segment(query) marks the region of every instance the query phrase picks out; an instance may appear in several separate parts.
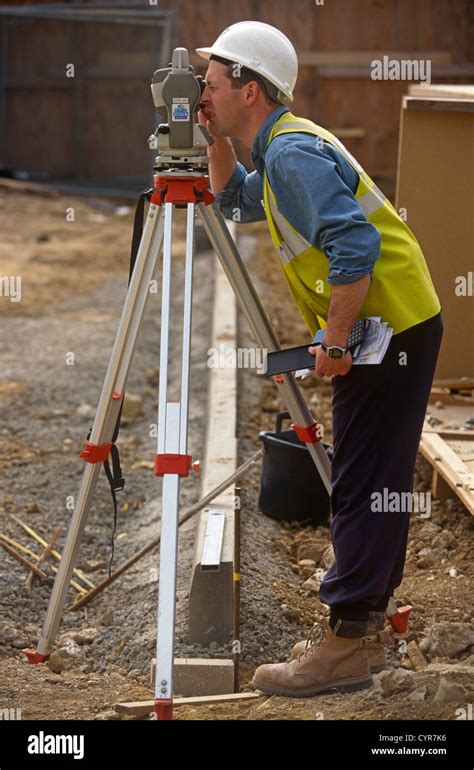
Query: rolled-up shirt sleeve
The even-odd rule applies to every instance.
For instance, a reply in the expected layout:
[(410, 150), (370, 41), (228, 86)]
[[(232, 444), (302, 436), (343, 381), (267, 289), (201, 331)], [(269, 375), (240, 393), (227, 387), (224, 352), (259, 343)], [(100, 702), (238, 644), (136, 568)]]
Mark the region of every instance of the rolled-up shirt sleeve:
[(289, 135), (277, 138), (270, 146), (265, 159), (268, 177), (280, 211), (295, 229), (308, 241), (324, 252), (329, 262), (328, 283), (333, 284), (342, 284), (354, 282), (367, 274), (372, 274), (375, 263), (380, 255), (380, 233), (367, 219), (349, 184), (357, 188), (358, 175), (341, 153), (327, 143), (322, 150), (313, 139), (305, 136), (298, 140), (293, 133), (289, 141)]
[(217, 204), (225, 218), (241, 223), (247, 223), (265, 220), (265, 213), (261, 202), (263, 198), (263, 185), (262, 180), (257, 171), (248, 173), (242, 163), (238, 162), (235, 170), (225, 187), (216, 197)]

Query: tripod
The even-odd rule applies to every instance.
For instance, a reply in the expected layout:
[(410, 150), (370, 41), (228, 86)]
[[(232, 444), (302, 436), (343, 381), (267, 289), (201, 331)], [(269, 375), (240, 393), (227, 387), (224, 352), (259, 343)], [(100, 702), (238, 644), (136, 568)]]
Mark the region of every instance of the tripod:
[[(163, 477), (155, 690), (154, 711), (157, 719), (171, 719), (173, 704), (173, 673), (180, 480), (196, 466), (187, 450), (195, 218), (197, 211), (259, 346), (271, 352), (279, 350), (279, 343), (224, 220), (208, 187), (207, 160), (198, 141), (193, 156), (188, 147), (180, 152), (175, 148), (157, 159), (157, 173), (143, 232), (91, 433), (80, 456), (86, 463), (75, 508), (68, 530), (59, 569), (55, 580), (42, 630), (36, 650), (23, 650), (31, 664), (47, 660), (58, 629), (76, 559), (102, 462), (108, 458), (113, 444), (115, 427), (119, 418), (129, 372), (149, 292), (149, 287), (159, 256), (163, 250), (159, 392), (158, 403), (158, 433), (155, 475)], [(168, 401), (168, 371), (172, 261), (173, 215), (175, 207), (187, 207), (185, 270), (183, 305), (181, 388), (179, 402)], [(319, 436), (317, 427), (293, 375), (287, 374), (273, 377), (294, 423), (294, 429), (307, 446), (326, 487), (330, 493), (330, 462)], [(176, 60), (176, 50), (173, 56), (174, 69), (184, 70), (185, 59)]]

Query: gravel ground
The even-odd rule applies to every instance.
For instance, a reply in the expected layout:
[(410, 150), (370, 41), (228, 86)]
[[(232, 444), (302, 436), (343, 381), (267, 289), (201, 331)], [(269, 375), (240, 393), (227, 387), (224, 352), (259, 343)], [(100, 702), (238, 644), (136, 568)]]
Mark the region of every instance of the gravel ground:
[[(69, 516), (68, 497), (77, 495), (82, 469), (78, 456), (94, 415), (124, 297), (131, 216), (119, 217), (112, 208), (98, 211), (83, 201), (75, 200), (76, 226), (65, 225), (63, 212), (72, 200), (0, 194), (6, 226), (0, 252), (7, 275), (23, 275), (24, 300), (15, 304), (0, 296), (0, 318), (6, 332), (0, 340), (0, 530), (35, 551), (42, 550), (13, 520), (15, 514), (48, 539), (56, 527), (63, 528), (57, 550), (61, 549)], [(333, 693), (299, 702), (279, 697), (239, 704), (179, 709), (178, 719), (450, 719), (474, 697), (472, 630), (472, 521), (461, 504), (450, 500), (435, 503), (430, 521), (413, 521), (405, 578), (397, 599), (415, 605), (407, 639), (395, 639), (389, 651), (390, 670), (378, 675), (371, 691), (343, 696)], [(19, 649), (35, 644), (47, 607), (52, 584), (35, 579), (33, 590), (28, 592), (24, 568), (2, 551), (0, 565), (0, 708), (20, 709), (24, 718), (113, 719), (115, 701), (150, 699), (149, 666), (155, 651), (158, 550), (144, 558), (82, 611), (64, 613), (57, 644), (61, 651), (47, 666), (29, 667)], [(315, 570), (327, 569), (331, 558), (329, 528), (280, 524), (258, 512), (259, 468), (254, 469), (242, 482), (242, 526), (241, 689), (246, 689), (256, 664), (287, 659), (291, 646), (306, 635), (313, 622), (328, 613), (318, 600)], [(128, 385), (130, 416), (122, 428), (119, 443), (127, 487), (119, 495), (119, 518), (115, 541), (115, 567), (157, 535), (160, 512), (160, 481), (152, 474), (156, 440), (150, 437), (150, 425), (156, 423), (160, 293), (151, 295)], [(204, 439), (207, 398), (207, 351), (210, 339), (213, 288), (211, 252), (201, 249), (196, 257), (189, 442), (192, 455), (199, 458)], [(261, 226), (243, 228), (239, 247), (284, 347), (299, 344), (305, 329), (286, 292), (278, 266)], [(273, 385), (246, 368), (238, 371), (238, 420), (239, 462), (245, 461), (260, 447), (259, 432), (273, 429), (276, 412), (284, 408)], [(102, 472), (77, 563), (95, 584), (106, 577), (112, 529), (112, 505), (106, 477)], [(197, 518), (180, 528), (176, 650), (178, 656), (230, 657), (230, 645), (204, 648), (186, 643), (187, 604)], [(331, 389), (329, 383), (310, 379), (302, 386), (330, 444)], [(425, 653), (427, 669), (415, 671), (402, 643), (415, 641)], [(193, 476), (181, 484), (183, 509), (199, 498), (199, 477)], [(239, 315), (239, 347), (254, 346), (244, 319)], [(429, 469), (420, 461), (415, 488), (428, 489)], [(183, 222), (181, 218), (176, 241), (178, 265), (183, 259)], [(315, 554), (314, 562), (302, 564), (302, 548)], [(32, 217), (18, 225), (27, 201)], [(172, 360), (171, 381), (176, 383), (179, 364)], [(173, 271), (178, 293), (182, 270)], [(174, 314), (173, 330), (182, 327)], [(67, 364), (69, 354), (74, 353), (74, 366)]]
[[(112, 213), (100, 213), (95, 242), (89, 236), (83, 250), (96, 249), (96, 262), (89, 261), (83, 284), (79, 286), (68, 253), (69, 228), (57, 225), (58, 211), (68, 203), (60, 198), (33, 202), (42, 216), (33, 220), (32, 232), (24, 234), (24, 249), (18, 248), (18, 264), (10, 263), (9, 272), (22, 274), (25, 312), (4, 303), (2, 324), (9, 330), (0, 343), (2, 427), (0, 512), (3, 532), (38, 553), (42, 548), (24, 532), (12, 516), (22, 519), (48, 540), (57, 526), (63, 529), (56, 548), (61, 552), (70, 515), (67, 505), (78, 492), (83, 465), (78, 457), (94, 415), (126, 291), (125, 259), (117, 266), (112, 262), (119, 248), (125, 251), (130, 220), (114, 222)], [(63, 613), (56, 646), (64, 645), (73, 634), (81, 643), (73, 671), (80, 666), (84, 675), (136, 672), (143, 684), (147, 683), (150, 661), (155, 654), (158, 559), (156, 548), (83, 610)], [(126, 486), (119, 496), (119, 512), (113, 566), (117, 566), (156, 536), (160, 513), (161, 482), (152, 473), (156, 439), (150, 437), (150, 425), (156, 423), (160, 293), (151, 293), (126, 392), (131, 395), (130, 418), (123, 421), (119, 441)], [(277, 611), (280, 601), (273, 588), (277, 581), (296, 582), (294, 573), (270, 544), (280, 525), (260, 514), (254, 505), (258, 470), (243, 484), (242, 561), (242, 650), (243, 680), (257, 664), (276, 655), (283, 660), (294, 640), (289, 622), (281, 622)], [(25, 584), (25, 569), (2, 551), (0, 609), (0, 655), (8, 657), (13, 653), (15, 665), (25, 672), (20, 649), (26, 645), (34, 646), (47, 609), (53, 579), (35, 582), (31, 592)], [(211, 252), (200, 249), (196, 258), (194, 293), (189, 445), (194, 457), (199, 457), (204, 438), (207, 401), (207, 351), (210, 341), (213, 289)], [(106, 576), (111, 550), (113, 511), (108, 484), (102, 471), (88, 519), (77, 564), (95, 584)], [(230, 645), (203, 647), (187, 643), (187, 605), (197, 517), (180, 528), (177, 604), (176, 652), (177, 656), (230, 657)], [(254, 428), (240, 448), (240, 461), (244, 461), (256, 448), (258, 433), (255, 413), (258, 408), (260, 382), (252, 372), (242, 372), (241, 426), (246, 426), (249, 410), (254, 412)], [(194, 476), (181, 483), (182, 510), (199, 498), (199, 478)], [(23, 195), (2, 202), (8, 208), (12, 241), (19, 235), (15, 223)], [(177, 263), (183, 265), (183, 220), (178, 211)], [(179, 357), (171, 357), (170, 382), (175, 383), (179, 375)], [(182, 290), (182, 270), (173, 271), (175, 292)], [(102, 230), (114, 225), (115, 240), (104, 241)], [(41, 284), (35, 289), (34, 263), (41, 263)], [(85, 218), (89, 208), (81, 201), (73, 202)], [(172, 329), (181, 329), (180, 316), (173, 312)], [(29, 239), (39, 244), (28, 254)], [(70, 588), (68, 605), (75, 595)]]

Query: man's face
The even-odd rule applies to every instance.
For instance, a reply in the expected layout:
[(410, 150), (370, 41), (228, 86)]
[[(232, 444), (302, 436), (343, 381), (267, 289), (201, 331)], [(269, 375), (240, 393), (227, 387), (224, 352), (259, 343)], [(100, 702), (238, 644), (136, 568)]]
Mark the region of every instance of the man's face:
[(226, 76), (227, 66), (217, 61), (210, 61), (205, 78), (206, 86), (201, 99), (203, 106), (202, 113), (209, 122), (209, 129), (214, 136), (229, 136), (238, 137), (244, 116), (241, 104), (242, 94), (242, 89), (233, 89), (231, 80)]

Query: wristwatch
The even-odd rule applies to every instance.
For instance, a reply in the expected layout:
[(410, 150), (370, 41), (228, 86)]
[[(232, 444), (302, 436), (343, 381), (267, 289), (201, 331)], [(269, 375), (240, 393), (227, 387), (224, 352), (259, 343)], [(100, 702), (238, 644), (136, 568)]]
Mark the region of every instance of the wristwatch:
[(321, 347), (324, 353), (329, 357), (333, 359), (337, 359), (338, 360), (343, 358), (347, 352), (349, 348), (341, 347), (336, 345), (328, 346), (322, 341), (321, 343)]

